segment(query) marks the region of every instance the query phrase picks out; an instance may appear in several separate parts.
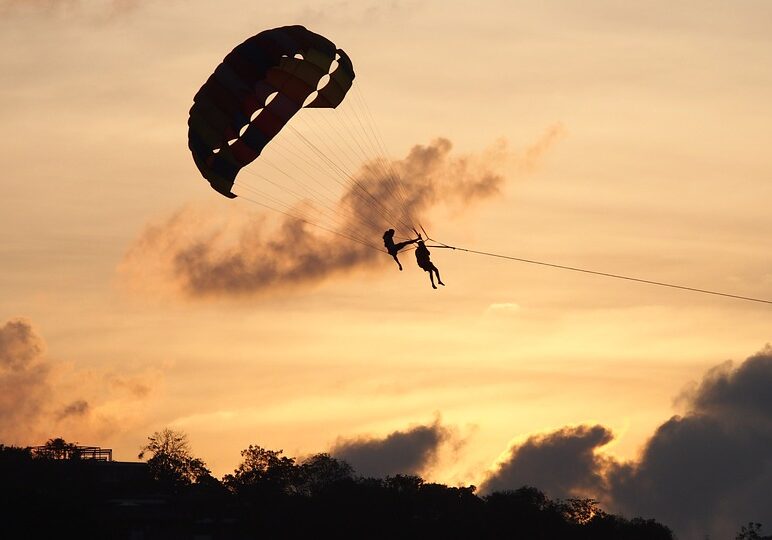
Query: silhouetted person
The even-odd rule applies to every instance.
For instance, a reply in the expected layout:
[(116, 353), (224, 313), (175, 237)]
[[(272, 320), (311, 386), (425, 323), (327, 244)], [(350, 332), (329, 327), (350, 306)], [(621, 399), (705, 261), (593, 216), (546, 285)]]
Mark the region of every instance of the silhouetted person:
[(402, 242), (395, 244), (393, 238), (395, 233), (395, 229), (388, 229), (383, 236), (384, 244), (388, 252), (394, 259), (397, 263), (400, 271), (404, 270), (403, 269), (401, 264), (397, 257), (398, 252), (410, 244), (417, 242), (420, 238), (420, 236), (415, 239)]
[(437, 290), (433, 277), (433, 273), (436, 273), (438, 283), (444, 286), (444, 284), (441, 280), (440, 275), (438, 270), (430, 260), (430, 252), (423, 241), (423, 240), (418, 239), (415, 254), (418, 266), (429, 273), (431, 283), (433, 288)]

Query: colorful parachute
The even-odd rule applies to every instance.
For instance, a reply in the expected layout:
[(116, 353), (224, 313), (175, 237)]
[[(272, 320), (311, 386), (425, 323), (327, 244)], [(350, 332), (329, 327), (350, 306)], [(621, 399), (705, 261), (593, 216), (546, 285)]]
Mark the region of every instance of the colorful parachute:
[(240, 170), (259, 156), (265, 147), (301, 108), (336, 108), (346, 96), (355, 76), (350, 58), (329, 40), (300, 26), (288, 26), (264, 31), (248, 39), (228, 54), (195, 96), (188, 123), (188, 144), (198, 169), (216, 191), (230, 198), (236, 197), (232, 190), (235, 179)]

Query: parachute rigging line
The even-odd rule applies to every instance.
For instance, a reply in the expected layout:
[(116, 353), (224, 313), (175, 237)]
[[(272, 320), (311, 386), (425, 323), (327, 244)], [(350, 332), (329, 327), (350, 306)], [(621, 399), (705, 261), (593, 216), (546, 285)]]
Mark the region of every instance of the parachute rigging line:
[(385, 249), (380, 248), (375, 245), (352, 236), (330, 229), (301, 217), (293, 214), (290, 212), (281, 210), (268, 205), (245, 196), (239, 193), (239, 197), (252, 203), (273, 211), (277, 212), (296, 220), (318, 228), (325, 231), (368, 247), (380, 252), (387, 253)]
[(566, 270), (631, 281), (664, 287), (672, 288), (706, 294), (772, 305), (772, 300), (744, 296), (710, 290), (639, 278), (604, 272), (569, 266), (492, 253), (448, 245), (431, 238), (427, 237), (427, 239), (438, 244), (427, 247), (439, 248), (443, 248), (514, 261)]

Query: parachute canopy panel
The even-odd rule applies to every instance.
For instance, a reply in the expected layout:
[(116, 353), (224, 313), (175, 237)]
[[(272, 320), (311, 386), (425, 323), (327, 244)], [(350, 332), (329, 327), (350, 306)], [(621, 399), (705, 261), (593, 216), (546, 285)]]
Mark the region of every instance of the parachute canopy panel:
[(231, 51), (195, 95), (188, 122), (188, 145), (199, 171), (215, 190), (230, 198), (236, 197), (231, 190), (238, 172), (260, 155), (263, 149), (301, 108), (337, 108), (351, 88), (355, 75), (350, 58), (329, 40), (300, 26), (287, 26), (264, 31), (248, 39)]

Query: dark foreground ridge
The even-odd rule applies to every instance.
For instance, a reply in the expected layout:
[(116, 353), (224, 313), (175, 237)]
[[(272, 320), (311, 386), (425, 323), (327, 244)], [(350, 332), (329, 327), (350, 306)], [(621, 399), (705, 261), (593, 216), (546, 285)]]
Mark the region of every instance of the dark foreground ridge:
[(220, 480), (213, 478), (202, 461), (190, 455), (183, 435), (168, 430), (154, 435), (141, 454), (153, 454), (147, 463), (111, 461), (111, 454), (94, 447), (80, 447), (55, 438), (42, 447), (28, 448), (0, 446), (0, 476), (3, 488), (0, 500), (5, 532), (13, 531), (9, 538), (100, 538), (141, 540), (158, 539), (349, 538), (456, 538), (672, 540), (671, 530), (653, 520), (627, 519), (602, 511), (592, 499), (551, 500), (533, 486), (477, 497), (474, 486), (454, 487), (427, 482), (415, 475), (396, 475), (382, 479), (358, 477), (347, 463), (321, 453), (300, 462), (254, 445), (241, 452), (244, 460), (236, 471)]

